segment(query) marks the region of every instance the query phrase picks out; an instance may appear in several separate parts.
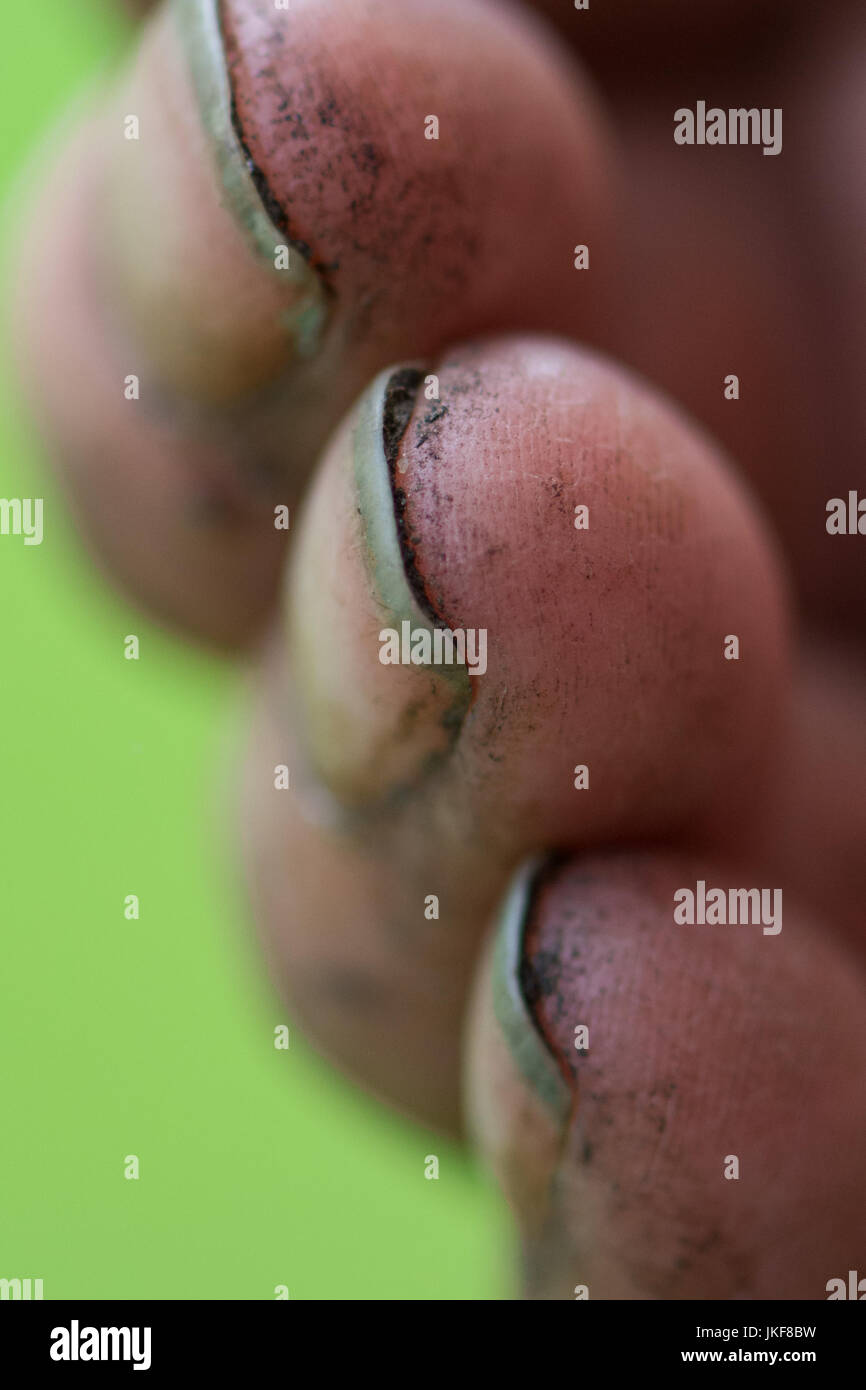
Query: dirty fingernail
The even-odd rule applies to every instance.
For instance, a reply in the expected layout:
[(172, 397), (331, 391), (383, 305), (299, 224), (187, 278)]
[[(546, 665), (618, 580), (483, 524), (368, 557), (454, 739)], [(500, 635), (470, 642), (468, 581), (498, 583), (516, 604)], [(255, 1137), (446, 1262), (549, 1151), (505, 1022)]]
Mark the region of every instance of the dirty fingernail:
[(404, 500), (397, 467), (400, 441), (412, 415), (423, 371), (414, 363), (386, 370), (378, 376), (336, 436), (313, 490), (292, 567), (288, 599), (290, 653), (300, 717), (314, 768), (345, 805), (357, 807), (399, 797), (436, 765), (452, 748), (472, 700), (472, 684), (466, 663), (436, 660), (436, 634), (448, 631), (447, 617), (434, 609), (414, 561), (412, 539), (404, 524)]

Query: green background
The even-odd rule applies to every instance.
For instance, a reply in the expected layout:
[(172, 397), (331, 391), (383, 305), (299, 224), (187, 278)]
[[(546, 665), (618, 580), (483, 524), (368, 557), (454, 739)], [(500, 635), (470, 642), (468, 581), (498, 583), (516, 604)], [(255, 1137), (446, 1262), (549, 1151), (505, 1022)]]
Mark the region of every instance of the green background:
[[(103, 584), (73, 532), (14, 390), (14, 343), (6, 345), (0, 392), (0, 497), (45, 497), (45, 540), (27, 548), (20, 537), (0, 536), (0, 910), (3, 916), (0, 964), (0, 1278), (43, 1278), (45, 1298), (269, 1299), (283, 1283), (293, 1299), (477, 1299), (510, 1295), (511, 1240), (500, 1201), (457, 1149), (378, 1108), (307, 1050), (293, 1027), (288, 1053), (273, 1049), (273, 1025), (290, 1021), (268, 987), (257, 960), (231, 840), (231, 782), (245, 711), (239, 673), (163, 633)], [(129, 38), (120, 13), (82, 0), (41, 0), (6, 12), (2, 64), (3, 301), (8, 300), (10, 228), (24, 200), (20, 174), (71, 103), (121, 52)], [(123, 660), (123, 637), (132, 631), (141, 637), (141, 661)], [(124, 919), (124, 898), (140, 895), (140, 921)], [(424, 1179), (424, 1158), (439, 1155), (440, 1180)], [(127, 1154), (140, 1157), (140, 1180), (123, 1177)]]

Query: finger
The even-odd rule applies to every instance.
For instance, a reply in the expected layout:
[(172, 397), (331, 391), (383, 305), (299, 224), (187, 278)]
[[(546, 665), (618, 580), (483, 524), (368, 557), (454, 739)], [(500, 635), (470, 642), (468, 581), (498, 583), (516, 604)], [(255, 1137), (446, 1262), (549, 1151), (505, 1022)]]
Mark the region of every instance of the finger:
[(723, 926), (675, 921), (676, 893), (720, 887), (728, 901), (731, 885), (752, 886), (733, 869), (699, 860), (630, 855), (575, 858), (517, 877), (475, 1000), (471, 1038), (470, 1103), (476, 1133), (511, 1201), (523, 1234), (527, 1294), (543, 1299), (823, 1299), (831, 1280), (856, 1267), (866, 1231), (862, 1200), (863, 1071), (866, 1060), (863, 978), (835, 937), (783, 898), (770, 933), (751, 915)]
[(600, 234), (612, 158), (587, 85), (529, 17), (477, 0), (449, 0), (433, 9), (419, 0), (297, 0), (288, 11), (254, 0), (179, 0), (156, 13), (127, 72), (60, 158), (31, 223), (18, 332), (37, 410), (51, 434), (88, 534), (114, 573), (161, 614), (225, 643), (245, 640), (273, 601), (284, 548), (286, 523), (316, 451), (365, 381), (395, 357), (436, 351), (450, 337), (509, 324), (556, 328), (588, 318), (590, 278), (574, 272), (574, 243), (595, 242), (602, 270), (608, 241)]
[[(810, 596), (827, 629), (846, 629), (862, 645), (866, 640), (866, 590), (862, 552), (849, 514), (843, 527), (830, 521), (831, 499), (858, 498), (857, 536), (866, 532), (861, 444), (866, 432), (866, 403), (862, 385), (866, 369), (866, 270), (861, 252), (866, 221), (866, 184), (864, 180), (866, 109), (866, 18), (858, 7), (833, 24), (822, 24), (821, 42), (808, 50), (813, 63), (802, 89), (798, 117), (804, 136), (796, 152), (798, 185), (802, 199), (822, 208), (820, 261), (825, 271), (815, 288), (817, 304), (813, 331), (819, 334), (825, 372), (812, 378), (821, 384), (823, 399), (821, 448), (805, 483), (810, 526), (798, 557), (798, 567), (808, 576)], [(803, 60), (799, 52), (792, 61), (791, 82), (795, 81)]]
[(861, 770), (866, 763), (866, 725), (863, 708), (866, 691), (866, 661), (857, 646), (825, 642), (803, 644), (792, 687), (790, 738), (780, 759), (778, 776), (769, 782), (766, 798), (756, 797), (750, 811), (732, 823), (726, 843), (738, 859), (757, 864), (774, 880), (787, 884), (813, 915), (826, 919), (862, 956), (866, 943), (863, 903), (866, 899), (866, 865), (862, 849), (866, 839), (866, 809)]
[[(287, 645), (276, 642), (263, 683), (246, 776), (246, 837), (250, 881), (274, 974), (316, 1041), (381, 1093), (438, 1122), (456, 1122), (461, 1016), (479, 937), (511, 867), (532, 848), (711, 832), (755, 795), (773, 746), (767, 727), (781, 720), (786, 620), (772, 553), (747, 499), (709, 444), (639, 382), (593, 354), (553, 340), (506, 338), (457, 349), (415, 371), (384, 372), (334, 439), (313, 488), (290, 572)], [(485, 648), (486, 668), (385, 663), (406, 623), (413, 634), (453, 629)], [(276, 768), (288, 768), (293, 791), (275, 790)], [(729, 636), (738, 636), (742, 660), (725, 660)], [(424, 381), (438, 380), (439, 400), (426, 399)]]
[(777, 47), (801, 13), (810, 14), (805, 0), (705, 0), (698, 6), (687, 0), (656, 0), (649, 5), (639, 0), (605, 0), (604, 4), (581, 0), (530, 0), (601, 72), (651, 86), (673, 71), (689, 67), (691, 71), (716, 70), (722, 64), (742, 61), (744, 25), (748, 24), (750, 56)]
[[(723, 111), (751, 106), (773, 115), (778, 157), (765, 158), (755, 145), (709, 146), (681, 146), (673, 138), (675, 111), (695, 104), (683, 95), (683, 76), (649, 63), (642, 82), (604, 78), (624, 154), (626, 200), (621, 267), (597, 344), (674, 395), (730, 450), (757, 490), (782, 540), (803, 612), (816, 627), (847, 631), (863, 643), (866, 589), (855, 572), (862, 565), (857, 545), (828, 531), (828, 503), (857, 491), (861, 474), (856, 462), (864, 429), (862, 381), (866, 354), (863, 332), (862, 179), (850, 176), (862, 163), (862, 77), (866, 28), (828, 12), (819, 27), (805, 21), (793, 40), (778, 25), (773, 56), (739, 55), (701, 87)], [(791, 209), (814, 205), (822, 212), (809, 231)]]

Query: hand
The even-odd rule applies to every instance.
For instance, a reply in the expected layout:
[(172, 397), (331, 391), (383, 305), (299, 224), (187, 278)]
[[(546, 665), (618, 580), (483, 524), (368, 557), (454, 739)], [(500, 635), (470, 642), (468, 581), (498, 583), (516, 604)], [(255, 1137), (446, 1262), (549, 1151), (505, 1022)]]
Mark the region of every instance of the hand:
[[(24, 372), (84, 532), (112, 576), (163, 620), (256, 664), (242, 822), (251, 895), (275, 981), (320, 1047), (385, 1100), (454, 1132), (467, 1126), (500, 1178), (522, 1227), (528, 1296), (613, 1298), (824, 1298), (827, 1281), (862, 1262), (863, 1002), (864, 535), (829, 534), (827, 503), (866, 489), (856, 443), (863, 438), (862, 104), (863, 26), (842, 6), (707, 4), (544, 5), (563, 30), (558, 39), (526, 7), (476, 0), (293, 0), (287, 12), (261, 0), (224, 1), (191, 0), (155, 10), (128, 67), (85, 120), (46, 182), (22, 259), (18, 328)], [(675, 143), (674, 112), (695, 102), (783, 111), (782, 151)], [(419, 650), (446, 628), (465, 635), (469, 667), (404, 663), (404, 622)], [(705, 903), (715, 889), (726, 910), (749, 920), (715, 925)]]

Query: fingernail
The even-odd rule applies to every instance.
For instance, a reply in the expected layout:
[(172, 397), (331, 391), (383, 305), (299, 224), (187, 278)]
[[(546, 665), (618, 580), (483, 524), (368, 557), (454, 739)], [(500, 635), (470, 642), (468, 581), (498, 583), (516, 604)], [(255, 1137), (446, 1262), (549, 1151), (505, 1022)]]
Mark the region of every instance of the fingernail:
[(93, 169), (87, 233), (94, 289), (100, 310), (148, 380), (147, 402), (159, 396), (168, 408), (233, 407), (260, 396), (319, 353), (336, 297), (315, 265), (308, 249), (292, 233), (280, 204), (245, 147), (240, 110), (255, 100), (255, 93), (233, 91), (221, 6), (214, 0), (175, 0), (148, 22), (130, 66), (108, 98), (92, 137)]
[[(235, 89), (229, 67), (220, 0), (176, 0), (178, 23), (190, 68), (202, 123), (207, 134), (227, 202), (255, 255), (283, 283), (296, 287), (296, 302), (282, 311), (282, 321), (300, 357), (312, 357), (320, 344), (332, 295), (329, 284), (311, 263), (310, 246), (293, 236), (285, 209), (269, 184), (265, 172), (255, 164), (244, 138), (243, 110), (254, 95)], [(276, 267), (277, 250), (284, 245), (287, 249), (286, 264)]]
[(573, 1089), (566, 1081), (538, 1027), (525, 991), (526, 935), (537, 897), (537, 886), (547, 861), (537, 857), (525, 861), (514, 875), (502, 901), (479, 976), (469, 1017), (465, 1053), (467, 1060), (464, 1083), (467, 1126), (478, 1149), (497, 1178), (517, 1218), (525, 1241), (548, 1228), (558, 1172), (575, 1100)]
[(558, 1123), (564, 1124), (573, 1105), (573, 1093), (537, 1024), (527, 992), (528, 971), (525, 952), (526, 932), (539, 879), (549, 861), (535, 857), (522, 865), (515, 874), (501, 906), (496, 932), (491, 978), (494, 1015), (519, 1073)]
[[(403, 492), (395, 478), (400, 442), (411, 418), (422, 370), (415, 363), (384, 370), (373, 382), (331, 444), (308, 508), (293, 560), (288, 603), (290, 656), (305, 738), (313, 767), (344, 805), (358, 808), (398, 799), (417, 786), (451, 753), (474, 696), (466, 665), (409, 660), (404, 638), (424, 632), (431, 640), (436, 629), (448, 626), (446, 616), (434, 611), (415, 562), (412, 536), (405, 531)], [(390, 640), (404, 642), (404, 657), (398, 663), (385, 660)]]
[[(449, 626), (445, 615), (433, 604), (429, 585), (419, 570), (415, 539), (406, 522), (406, 494), (401, 483), (400, 448), (411, 419), (424, 371), (412, 364), (382, 372), (362, 400), (354, 437), (354, 470), (364, 542), (364, 555), (369, 581), (391, 628), (402, 631), (402, 624), (408, 622), (412, 632), (423, 631), (432, 635), (435, 629)], [(452, 723), (458, 728), (470, 703), (472, 692), (466, 666), (441, 664), (435, 671), (452, 689)]]

